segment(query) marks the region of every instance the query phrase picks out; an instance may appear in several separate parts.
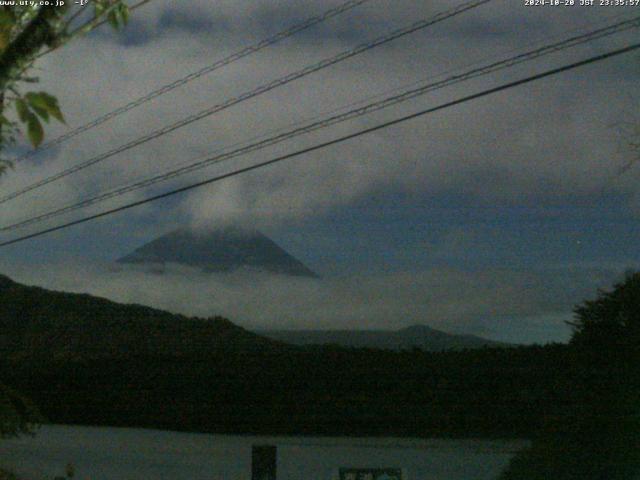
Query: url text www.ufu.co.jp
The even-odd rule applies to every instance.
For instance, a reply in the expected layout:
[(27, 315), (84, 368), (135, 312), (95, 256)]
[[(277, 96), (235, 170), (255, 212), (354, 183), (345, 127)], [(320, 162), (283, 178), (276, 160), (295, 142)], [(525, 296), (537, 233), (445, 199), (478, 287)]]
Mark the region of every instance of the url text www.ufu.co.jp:
[(28, 6), (32, 7), (39, 6), (63, 6), (69, 1), (61, 0), (0, 0), (0, 6)]

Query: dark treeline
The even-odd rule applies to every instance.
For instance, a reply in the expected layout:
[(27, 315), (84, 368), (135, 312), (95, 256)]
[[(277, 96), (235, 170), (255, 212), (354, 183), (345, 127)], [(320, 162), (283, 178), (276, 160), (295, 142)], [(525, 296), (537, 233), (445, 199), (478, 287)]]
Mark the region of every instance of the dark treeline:
[[(565, 387), (580, 392), (581, 400), (563, 415), (552, 421), (545, 421), (533, 436), (534, 441), (531, 447), (517, 455), (499, 480), (634, 480), (640, 478), (640, 273), (629, 273), (623, 282), (617, 283), (612, 291), (600, 291), (595, 299), (586, 301), (575, 308), (574, 334), (568, 347), (578, 362), (573, 366)], [(555, 369), (564, 369), (565, 365), (559, 364)]]
[(91, 296), (49, 291), (41, 288), (22, 286), (5, 277), (0, 278), (0, 379), (32, 400), (50, 422), (153, 427), (193, 431), (334, 434), (427, 435), (439, 434), (469, 436), (479, 435), (522, 436), (534, 430), (545, 416), (561, 414), (571, 405), (581, 403), (580, 393), (567, 387), (573, 366), (579, 363), (565, 346), (473, 350), (435, 354), (415, 350), (402, 352), (332, 347), (293, 347), (254, 335), (221, 318), (195, 319), (136, 305), (124, 305)]
[(52, 423), (140, 427), (220, 433), (483, 437), (532, 437), (533, 446), (515, 457), (502, 479), (628, 479), (640, 471), (640, 274), (630, 274), (625, 281), (576, 307), (575, 331), (570, 344), (440, 352), (352, 349), (333, 346), (294, 347), (254, 335), (221, 318), (195, 319), (134, 305), (123, 305), (86, 295), (67, 294), (23, 286), (0, 276), (0, 393), (0, 421), (24, 408), (13, 392), (30, 399)]
[(196, 431), (247, 433), (267, 433), (485, 436), (529, 436), (555, 417), (576, 414), (592, 392), (574, 388), (572, 380), (581, 374), (582, 359), (566, 346), (557, 346), (472, 350), (461, 352), (429, 353), (417, 351), (397, 352), (326, 347), (311, 349), (284, 349), (280, 351), (241, 351), (185, 356), (131, 355), (121, 358), (4, 361), (0, 373), (7, 383), (33, 400), (49, 420), (56, 423), (133, 426)]

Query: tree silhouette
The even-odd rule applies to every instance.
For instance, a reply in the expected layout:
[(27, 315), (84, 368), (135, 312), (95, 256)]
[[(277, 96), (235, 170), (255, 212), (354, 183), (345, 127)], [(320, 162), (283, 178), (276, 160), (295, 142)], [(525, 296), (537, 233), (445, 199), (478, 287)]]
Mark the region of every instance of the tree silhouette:
[[(13, 5), (0, 6), (0, 152), (15, 143), (16, 135), (24, 128), (28, 140), (34, 147), (38, 147), (44, 139), (43, 122), (48, 123), (51, 117), (63, 123), (64, 119), (56, 98), (47, 92), (41, 91), (24, 92), (24, 87), (38, 82), (38, 78), (31, 74), (35, 61), (42, 56), (65, 45), (77, 37), (88, 33), (103, 22), (108, 22), (115, 28), (120, 28), (128, 22), (129, 8), (123, 0), (92, 0), (91, 7), (74, 2), (61, 0), (46, 2), (17, 2)], [(12, 162), (8, 158), (0, 156), (0, 175)], [(8, 113), (14, 108), (17, 119), (13, 119)]]
[[(52, 118), (64, 123), (64, 118), (56, 98), (45, 91), (24, 91), (25, 87), (38, 82), (38, 78), (30, 74), (35, 62), (39, 57), (63, 46), (74, 39), (89, 32), (105, 20), (115, 28), (121, 28), (127, 23), (129, 12), (127, 4), (122, 0), (93, 0), (89, 8), (70, 1), (32, 2), (18, 2), (14, 5), (0, 6), (0, 176), (13, 162), (4, 156), (4, 151), (15, 143), (17, 133), (24, 129), (27, 138), (34, 147), (38, 147), (44, 139), (43, 122), (47, 123)], [(32, 426), (39, 418), (28, 401), (0, 382), (0, 437), (30, 432)], [(15, 109), (15, 119), (8, 113)], [(0, 289), (5, 286), (0, 278)]]
[(571, 324), (574, 330), (570, 344), (574, 374), (566, 388), (579, 398), (579, 407), (577, 411), (548, 423), (530, 448), (515, 457), (500, 479), (505, 480), (530, 480), (539, 479), (622, 480), (639, 478), (640, 470), (640, 273), (629, 272), (623, 281), (615, 285), (611, 291), (599, 291), (597, 298), (583, 302), (574, 309), (575, 319)]
[(588, 300), (574, 309), (575, 321), (570, 323), (574, 330), (571, 342), (574, 346), (601, 351), (607, 351), (623, 349), (626, 353), (640, 348), (640, 272), (628, 272), (624, 281), (615, 285), (612, 291), (600, 291), (598, 297), (594, 300)]

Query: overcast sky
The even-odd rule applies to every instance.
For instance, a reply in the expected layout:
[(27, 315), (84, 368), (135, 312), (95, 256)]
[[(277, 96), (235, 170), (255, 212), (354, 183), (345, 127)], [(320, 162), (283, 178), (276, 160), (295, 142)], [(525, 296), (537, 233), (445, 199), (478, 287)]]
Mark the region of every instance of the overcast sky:
[[(175, 197), (0, 250), (0, 269), (19, 281), (53, 288), (87, 292), (197, 315), (224, 314), (245, 327), (344, 328), (397, 328), (421, 322), (450, 332), (479, 334), (495, 339), (519, 342), (567, 341), (570, 331), (563, 321), (570, 319), (572, 306), (608, 286), (640, 261), (638, 167), (619, 175), (620, 168), (633, 159), (617, 124), (637, 119), (640, 57), (632, 53), (470, 102), (307, 155)], [(4, 225), (162, 171), (243, 142), (327, 115), (338, 109), (456, 73), (639, 14), (640, 7), (528, 7), (520, 0), (495, 1), (269, 92), (2, 205), (1, 221)], [(42, 88), (58, 96), (69, 126), (49, 126), (46, 135), (51, 138), (341, 2), (330, 0), (238, 0), (173, 2), (154, 0), (135, 12), (123, 34), (103, 28), (36, 63)], [(21, 164), (0, 181), (1, 193), (8, 193), (177, 120), (383, 34), (457, 5), (455, 1), (371, 0), (364, 5), (186, 85)], [(323, 277), (317, 282), (265, 276), (207, 276), (180, 270), (161, 277), (135, 272), (112, 272), (110, 263), (143, 243), (178, 226), (227, 224), (255, 225)], [(416, 98), (410, 102), (225, 163), (38, 225), (45, 227), (289, 152), (528, 75), (628, 45), (639, 39), (637, 29)], [(35, 231), (35, 226), (2, 237)]]

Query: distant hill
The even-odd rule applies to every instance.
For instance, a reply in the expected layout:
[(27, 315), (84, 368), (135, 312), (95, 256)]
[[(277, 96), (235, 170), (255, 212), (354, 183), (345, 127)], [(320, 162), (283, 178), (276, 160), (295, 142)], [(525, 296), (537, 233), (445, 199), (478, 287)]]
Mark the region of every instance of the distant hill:
[(18, 360), (22, 358), (36, 358), (66, 360), (105, 358), (125, 358), (148, 355), (178, 357), (219, 353), (230, 351), (257, 351), (271, 348), (279, 343), (249, 332), (221, 317), (206, 319), (186, 317), (144, 306), (131, 304), (121, 304), (90, 295), (58, 292), (22, 285), (0, 274), (0, 356), (7, 360)]
[(584, 363), (563, 346), (480, 349), (448, 352), (396, 351), (389, 349), (347, 349), (337, 346), (307, 347), (292, 346), (251, 333), (222, 318), (190, 318), (138, 305), (124, 305), (88, 295), (56, 292), (20, 284), (0, 275), (0, 383), (31, 399), (51, 423), (122, 426), (223, 433), (414, 436), (454, 435), (467, 437), (525, 435), (535, 431), (549, 412), (576, 412), (581, 392), (591, 396), (591, 390), (576, 391), (570, 381), (580, 376)]
[(257, 230), (231, 226), (227, 226), (219, 229), (200, 230), (178, 229), (153, 240), (118, 260), (122, 264), (142, 264), (161, 270), (168, 262), (197, 268), (207, 272), (230, 272), (243, 268), (247, 268), (272, 273), (309, 277), (318, 277), (315, 273), (279, 246), (272, 240)]
[(417, 348), (427, 351), (459, 350), (473, 348), (508, 346), (506, 344), (471, 335), (456, 335), (447, 333), (422, 325), (418, 325), (394, 331), (382, 330), (260, 330), (255, 333), (277, 340), (295, 345), (335, 345), (344, 347), (369, 348), (399, 350)]

